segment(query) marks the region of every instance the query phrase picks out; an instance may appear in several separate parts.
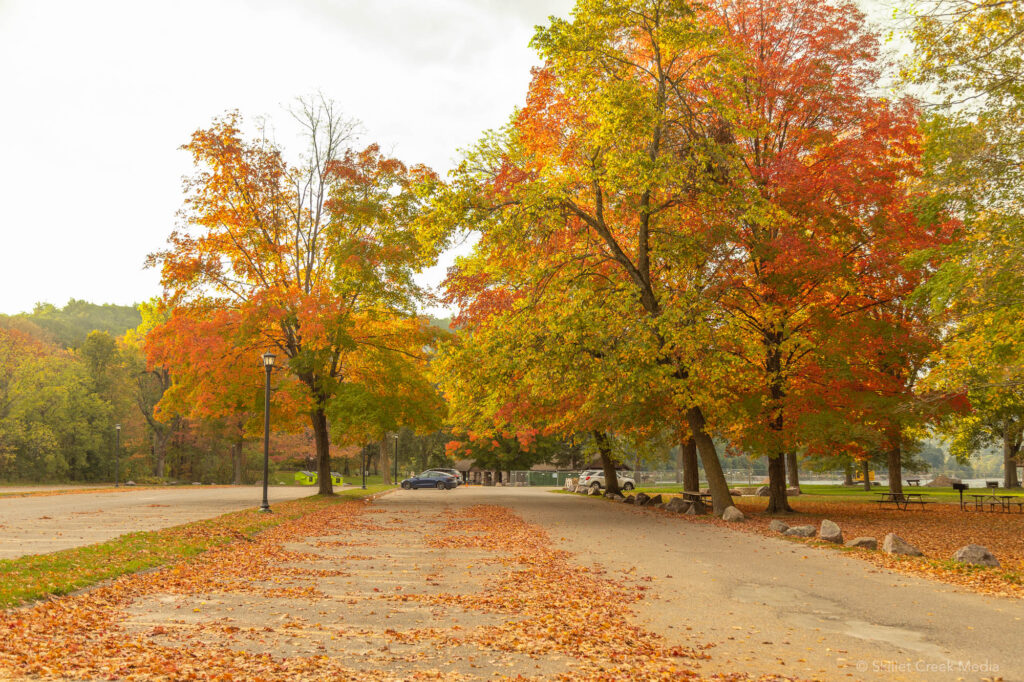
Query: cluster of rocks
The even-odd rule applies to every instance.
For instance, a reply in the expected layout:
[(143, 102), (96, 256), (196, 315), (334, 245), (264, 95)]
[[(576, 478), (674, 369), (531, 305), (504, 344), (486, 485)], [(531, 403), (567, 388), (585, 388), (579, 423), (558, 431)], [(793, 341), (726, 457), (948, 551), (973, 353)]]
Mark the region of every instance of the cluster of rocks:
[[(754, 494), (760, 497), (770, 497), (770, 489), (768, 485), (758, 487)], [(786, 489), (787, 497), (799, 496), (801, 493), (800, 487), (791, 487)]]
[[(790, 526), (778, 519), (773, 519), (770, 525), (771, 530), (789, 536), (812, 538), (817, 537), (822, 540), (851, 547), (874, 550), (878, 549), (878, 541), (872, 537), (859, 537), (844, 542), (843, 532), (837, 524), (829, 520), (822, 520), (819, 529), (812, 525)], [(951, 557), (955, 561), (967, 564), (996, 567), (1000, 566), (998, 560), (983, 546), (971, 544), (960, 549)], [(925, 556), (920, 550), (893, 533), (888, 533), (882, 541), (882, 551), (890, 555)]]
[[(641, 492), (634, 495), (623, 495), (616, 493), (602, 492), (595, 488), (588, 489), (578, 485), (574, 492), (591, 495), (600, 495), (617, 502), (636, 506), (657, 508), (673, 513), (689, 515), (702, 515), (707, 513), (707, 507), (699, 501), (689, 501), (679, 496), (670, 497), (667, 501), (659, 494), (651, 495)], [(723, 512), (722, 519), (731, 522), (739, 522), (745, 520), (742, 512), (734, 506), (730, 506)]]

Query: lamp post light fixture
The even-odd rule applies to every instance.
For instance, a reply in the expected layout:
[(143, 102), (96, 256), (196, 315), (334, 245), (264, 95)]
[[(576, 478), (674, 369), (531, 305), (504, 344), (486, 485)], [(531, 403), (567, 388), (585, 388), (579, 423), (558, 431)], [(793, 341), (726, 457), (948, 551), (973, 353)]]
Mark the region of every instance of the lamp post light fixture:
[(265, 386), (264, 445), (263, 497), (261, 506), (258, 511), (263, 513), (267, 513), (271, 512), (268, 500), (269, 458), (269, 442), (271, 374), (276, 356), (272, 353), (268, 352), (263, 354), (262, 358), (266, 376)]
[(120, 439), (121, 426), (119, 423), (115, 425), (116, 438), (115, 445), (115, 488), (119, 487), (119, 461)]
[(398, 434), (395, 434), (391, 437), (394, 438), (395, 447), (394, 452), (394, 475), (393, 484), (398, 485), (398, 467), (399, 445), (399, 438)]

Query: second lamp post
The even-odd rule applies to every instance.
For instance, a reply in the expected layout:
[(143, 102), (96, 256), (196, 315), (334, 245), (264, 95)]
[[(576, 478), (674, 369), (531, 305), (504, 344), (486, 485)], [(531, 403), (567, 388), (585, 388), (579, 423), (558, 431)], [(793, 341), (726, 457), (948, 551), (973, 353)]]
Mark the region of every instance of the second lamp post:
[(271, 512), (268, 499), (269, 459), (269, 426), (271, 379), (271, 374), (276, 356), (273, 353), (267, 352), (262, 357), (266, 375), (265, 390), (264, 446), (263, 496), (262, 503), (258, 511), (266, 513)]

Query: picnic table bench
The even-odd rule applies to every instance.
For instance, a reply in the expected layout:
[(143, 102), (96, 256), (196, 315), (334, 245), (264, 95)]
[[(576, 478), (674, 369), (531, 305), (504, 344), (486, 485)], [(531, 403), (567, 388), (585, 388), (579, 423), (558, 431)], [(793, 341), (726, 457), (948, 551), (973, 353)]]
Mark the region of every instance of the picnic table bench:
[(1024, 513), (1024, 496), (1018, 495), (999, 495), (992, 493), (985, 493), (983, 494), (971, 494), (970, 496), (974, 501), (974, 509), (977, 511), (984, 511), (987, 504), (990, 511), (996, 511), (997, 507), (1002, 511), (1011, 512), (1011, 505), (1016, 505), (1019, 512)]
[(926, 493), (897, 493), (887, 491), (874, 493), (880, 497), (878, 498), (879, 508), (886, 508), (887, 505), (892, 505), (894, 509), (907, 510), (910, 504), (918, 504), (922, 510), (931, 502), (924, 499)]
[(918, 487), (920, 484), (921, 479), (919, 478), (907, 478), (907, 483), (909, 486), (913, 486)]
[(692, 502), (698, 502), (704, 505), (706, 509), (711, 509), (712, 505), (712, 495), (709, 493), (705, 493), (697, 491), (684, 491), (680, 493), (685, 501)]

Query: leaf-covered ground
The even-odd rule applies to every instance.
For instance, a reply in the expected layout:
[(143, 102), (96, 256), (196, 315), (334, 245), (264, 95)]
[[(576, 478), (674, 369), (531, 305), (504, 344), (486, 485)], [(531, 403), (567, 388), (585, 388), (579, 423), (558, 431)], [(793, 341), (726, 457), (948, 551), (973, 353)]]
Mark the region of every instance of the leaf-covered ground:
[(479, 506), (450, 511), (376, 507), (360, 501), (328, 505), (307, 515), (163, 569), (124, 577), (97, 589), (5, 612), (0, 622), (0, 677), (143, 679), (472, 679), (508, 676), (572, 679), (696, 679), (707, 648), (699, 641), (676, 647), (629, 619), (630, 604), (644, 597), (645, 584), (608, 578), (604, 573), (575, 565), (567, 552), (554, 550), (546, 533), (502, 507)]
[[(868, 550), (847, 550), (853, 555), (889, 569), (921, 576), (960, 586), (981, 593), (1007, 595), (1024, 599), (1024, 514), (968, 511), (962, 511), (957, 504), (932, 504), (921, 510), (912, 508), (907, 511), (878, 508), (877, 504), (840, 501), (811, 501), (797, 497), (790, 500), (797, 513), (777, 517), (790, 525), (819, 525), (822, 519), (832, 520), (840, 526), (846, 540), (861, 536), (876, 537), (880, 546), (885, 535), (893, 532), (925, 553), (925, 558), (898, 557)], [(777, 537), (769, 527), (772, 517), (764, 513), (766, 498), (747, 498), (736, 499), (737, 506), (748, 518), (743, 524), (730, 524), (711, 517), (695, 517), (703, 521)], [(970, 567), (952, 562), (951, 558), (958, 549), (969, 544), (979, 544), (988, 548), (1000, 561), (1001, 568)], [(789, 538), (794, 541), (814, 544), (820, 541)]]

